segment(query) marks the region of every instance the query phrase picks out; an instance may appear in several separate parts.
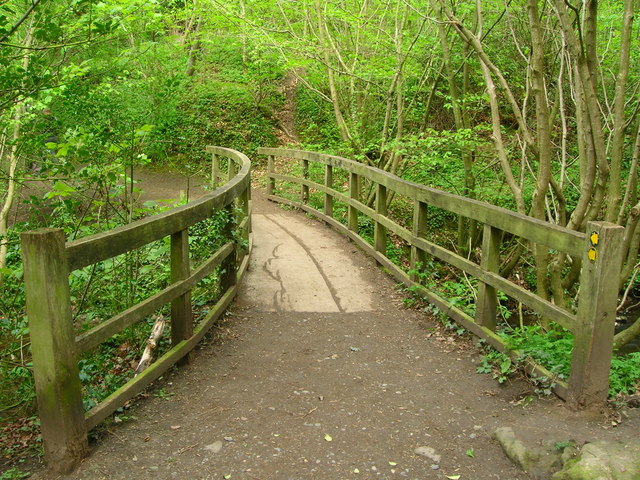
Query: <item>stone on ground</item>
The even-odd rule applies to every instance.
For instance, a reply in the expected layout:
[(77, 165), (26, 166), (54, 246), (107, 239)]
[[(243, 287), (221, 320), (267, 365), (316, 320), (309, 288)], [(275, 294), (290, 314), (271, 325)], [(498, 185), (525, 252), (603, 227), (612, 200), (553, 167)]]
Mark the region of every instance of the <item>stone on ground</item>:
[(640, 440), (624, 442), (608, 441), (598, 441), (587, 443), (579, 450), (574, 441), (543, 439), (524, 430), (515, 430), (511, 427), (501, 427), (494, 432), (494, 436), (510, 459), (522, 469), (536, 479), (571, 480), (640, 480)]
[(586, 444), (576, 458), (567, 462), (561, 471), (553, 475), (553, 480), (635, 480), (640, 479), (640, 441), (636, 440), (623, 443), (619, 442), (599, 441)]
[(518, 437), (522, 436), (517, 434), (512, 427), (500, 427), (495, 431), (494, 436), (510, 459), (526, 472), (530, 474), (535, 478), (549, 478), (549, 472), (557, 470), (562, 466), (562, 455), (565, 448), (571, 446), (573, 442), (552, 442), (548, 441), (538, 442), (532, 445)]

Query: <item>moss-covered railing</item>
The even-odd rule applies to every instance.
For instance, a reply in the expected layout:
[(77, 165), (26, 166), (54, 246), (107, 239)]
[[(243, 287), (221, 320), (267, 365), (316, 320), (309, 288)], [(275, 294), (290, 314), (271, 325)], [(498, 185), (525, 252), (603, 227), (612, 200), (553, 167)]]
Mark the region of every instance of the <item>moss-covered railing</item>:
[[(576, 409), (602, 404), (607, 397), (621, 257), (623, 227), (603, 222), (590, 222), (586, 234), (570, 230), (489, 204), (441, 191), (404, 180), (387, 172), (345, 158), (311, 152), (261, 147), (259, 154), (268, 156), (268, 199), (301, 209), (323, 220), (346, 235), (390, 271), (395, 278), (409, 286), (455, 321), (503, 353), (519, 358), (519, 353), (509, 350), (504, 340), (496, 334), (498, 290), (570, 331), (574, 337), (571, 370), (568, 382), (561, 381), (546, 369), (530, 360), (526, 363), (530, 374), (550, 378), (557, 395), (566, 400)], [(505, 232), (533, 244), (539, 244), (582, 260), (578, 307), (575, 314), (557, 306), (499, 274), (501, 241)], [(449, 264), (478, 280), (478, 291), (474, 318), (419, 283), (416, 273), (430, 256)], [(429, 205), (483, 224), (481, 260), (479, 264), (431, 241), (437, 232), (431, 231), (426, 220)], [(410, 267), (405, 271), (387, 257), (390, 232), (405, 242), (411, 247)], [(390, 195), (413, 204), (413, 220), (403, 227), (387, 214)], [(285, 159), (300, 160), (300, 177), (275, 172), (276, 157), (283, 157), (279, 161), (291, 165)], [(359, 219), (367, 216), (373, 224), (374, 232), (372, 244), (359, 235)], [(314, 164), (323, 169), (323, 179), (315, 182), (308, 173)], [(313, 194), (322, 196), (323, 211), (311, 206), (308, 198)], [(371, 208), (363, 197), (363, 181), (367, 182), (375, 208)], [(342, 222), (335, 219), (334, 210), (336, 203), (347, 209)], [(291, 197), (292, 188), (299, 193)]]
[[(58, 472), (70, 471), (87, 453), (87, 432), (93, 428), (178, 362), (188, 362), (190, 353), (235, 297), (239, 281), (247, 267), (251, 247), (250, 230), (250, 161), (243, 153), (220, 147), (206, 147), (212, 155), (212, 182), (215, 186), (222, 175), (226, 175), (225, 184), (195, 201), (105, 232), (67, 243), (61, 229), (44, 229), (23, 233), (21, 237), (27, 305), (38, 407), (45, 449), (45, 458), (49, 467)], [(169, 286), (78, 336), (74, 331), (71, 307), (69, 276), (72, 272), (136, 249), (170, 235), (170, 269)], [(171, 348), (146, 369), (89, 411), (84, 413), (78, 365), (80, 355), (99, 345), (124, 329), (147, 317), (171, 302)], [(192, 271), (189, 256), (189, 227), (210, 218), (222, 208), (232, 220), (227, 223), (224, 245)], [(217, 268), (220, 275), (220, 298), (194, 329), (191, 295), (193, 287)]]

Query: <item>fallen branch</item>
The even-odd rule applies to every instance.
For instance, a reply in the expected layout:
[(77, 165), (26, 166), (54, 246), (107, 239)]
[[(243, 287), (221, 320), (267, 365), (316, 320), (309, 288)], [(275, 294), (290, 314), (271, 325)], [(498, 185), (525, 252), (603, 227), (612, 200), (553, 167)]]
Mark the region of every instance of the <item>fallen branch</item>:
[(153, 358), (153, 354), (157, 347), (157, 343), (163, 332), (165, 324), (165, 319), (163, 315), (159, 315), (153, 327), (149, 338), (147, 341), (146, 347), (135, 371), (134, 377), (141, 373), (143, 371), (150, 365)]
[(640, 334), (640, 318), (638, 318), (631, 326), (621, 331), (614, 336), (614, 350), (618, 349), (630, 342)]

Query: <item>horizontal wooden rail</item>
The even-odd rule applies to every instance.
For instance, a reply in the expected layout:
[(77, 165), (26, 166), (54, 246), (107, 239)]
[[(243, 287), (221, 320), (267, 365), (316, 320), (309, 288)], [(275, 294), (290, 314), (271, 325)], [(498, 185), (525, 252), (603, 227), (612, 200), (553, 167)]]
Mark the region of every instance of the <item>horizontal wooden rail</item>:
[(77, 336), (76, 342), (79, 352), (85, 352), (97, 346), (125, 328), (145, 318), (163, 306), (180, 296), (193, 289), (196, 284), (207, 276), (224, 260), (235, 251), (235, 243), (229, 242), (221, 248), (202, 265), (191, 274), (189, 278), (170, 285), (166, 288), (128, 309), (101, 323), (92, 329)]
[(312, 152), (273, 148), (258, 148), (258, 154), (276, 156), (310, 161), (339, 168), (366, 178), (376, 184), (380, 184), (408, 198), (424, 202), (428, 204), (500, 229), (536, 243), (541, 244), (577, 257), (582, 256), (585, 234), (573, 231), (499, 207), (404, 180), (388, 172), (347, 159), (335, 156)]
[[(250, 161), (244, 154), (230, 149), (210, 146), (206, 151), (212, 155), (212, 184), (215, 188), (221, 179), (220, 157), (226, 157), (226, 183), (195, 201), (108, 231), (66, 243), (63, 231), (59, 229), (45, 229), (21, 234), (25, 273), (25, 286), (33, 355), (34, 375), (47, 464), (56, 472), (68, 472), (87, 454), (87, 432), (136, 395), (175, 364), (188, 362), (194, 347), (226, 309), (237, 293), (239, 279), (245, 274), (252, 244), (251, 229)], [(87, 331), (76, 336), (73, 326), (69, 286), (69, 273), (139, 248), (170, 236), (170, 282), (167, 287)], [(128, 327), (143, 320), (170, 302), (171, 306), (171, 348), (150, 366), (88, 412), (84, 414), (78, 367), (79, 355), (92, 349)], [(227, 221), (223, 234), (225, 243), (198, 267), (191, 272), (188, 228), (210, 217), (219, 210), (225, 210)], [(202, 321), (194, 328), (190, 291), (202, 280), (215, 271), (217, 266), (220, 270), (220, 297)]]
[(187, 228), (211, 216), (212, 212), (220, 209), (229, 204), (247, 189), (247, 182), (249, 177), (250, 163), (246, 156), (238, 152), (220, 147), (207, 147), (207, 152), (219, 155), (228, 155), (232, 158), (242, 159), (240, 171), (226, 185), (187, 204), (167, 211), (108, 231), (69, 242), (66, 249), (69, 265), (71, 271), (105, 260), (140, 247)]
[[(389, 173), (345, 158), (313, 152), (273, 148), (260, 148), (257, 153), (268, 156), (268, 198), (303, 210), (323, 220), (349, 237), (387, 269), (396, 279), (413, 288), (455, 321), (499, 350), (519, 359), (520, 353), (509, 349), (504, 340), (495, 333), (498, 301), (496, 291), (501, 291), (573, 333), (575, 338), (570, 380), (566, 383), (532, 360), (526, 360), (526, 370), (533, 375), (549, 377), (556, 393), (577, 408), (598, 404), (606, 401), (617, 293), (615, 286), (621, 259), (620, 245), (624, 228), (603, 222), (592, 222), (587, 226), (589, 235), (577, 232), (492, 205), (407, 181)], [(498, 274), (501, 232), (508, 232), (526, 241), (568, 254), (583, 262), (578, 313), (573, 314)], [(402, 239), (411, 247), (411, 262), (414, 269), (429, 255), (449, 264), (478, 279), (479, 285), (475, 319), (418, 283), (416, 274), (409, 274), (386, 257), (386, 244), (389, 231)], [(468, 218), (484, 225), (482, 260), (480, 265), (430, 241), (426, 217), (426, 206), (435, 207)], [(398, 224), (387, 215), (387, 197), (390, 191), (415, 203), (413, 230)], [(275, 172), (275, 156), (302, 161), (302, 177)], [(367, 216), (374, 224), (374, 245), (370, 244), (358, 235), (358, 215)], [(375, 209), (365, 205), (360, 197), (362, 178), (370, 181), (377, 197)], [(300, 200), (287, 199), (278, 194), (278, 184), (301, 185)], [(349, 179), (349, 193), (336, 191), (333, 184), (341, 169)], [(332, 217), (336, 200), (347, 206), (346, 226)], [(310, 164), (325, 165), (323, 182), (314, 181), (310, 173)], [(322, 210), (309, 206), (308, 201), (311, 191), (319, 192), (324, 198)]]
[[(102, 402), (85, 414), (86, 430), (92, 430), (125, 403), (140, 393), (154, 381), (161, 376), (194, 348), (220, 317), (236, 296), (239, 285), (230, 286), (196, 328), (193, 334), (188, 340), (184, 340), (174, 346), (148, 368), (129, 382), (114, 392)], [(246, 256), (243, 261), (238, 272), (239, 276), (244, 276), (250, 257)]]

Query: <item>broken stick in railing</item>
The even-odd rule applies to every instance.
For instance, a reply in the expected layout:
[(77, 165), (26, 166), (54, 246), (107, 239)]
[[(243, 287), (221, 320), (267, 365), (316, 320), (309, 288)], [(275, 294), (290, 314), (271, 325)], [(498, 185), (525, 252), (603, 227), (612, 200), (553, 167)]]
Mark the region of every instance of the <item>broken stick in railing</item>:
[(163, 315), (159, 315), (153, 327), (149, 338), (147, 341), (146, 347), (135, 371), (134, 377), (146, 369), (150, 365), (153, 358), (153, 354), (157, 347), (157, 343), (162, 335), (165, 324), (165, 319)]

